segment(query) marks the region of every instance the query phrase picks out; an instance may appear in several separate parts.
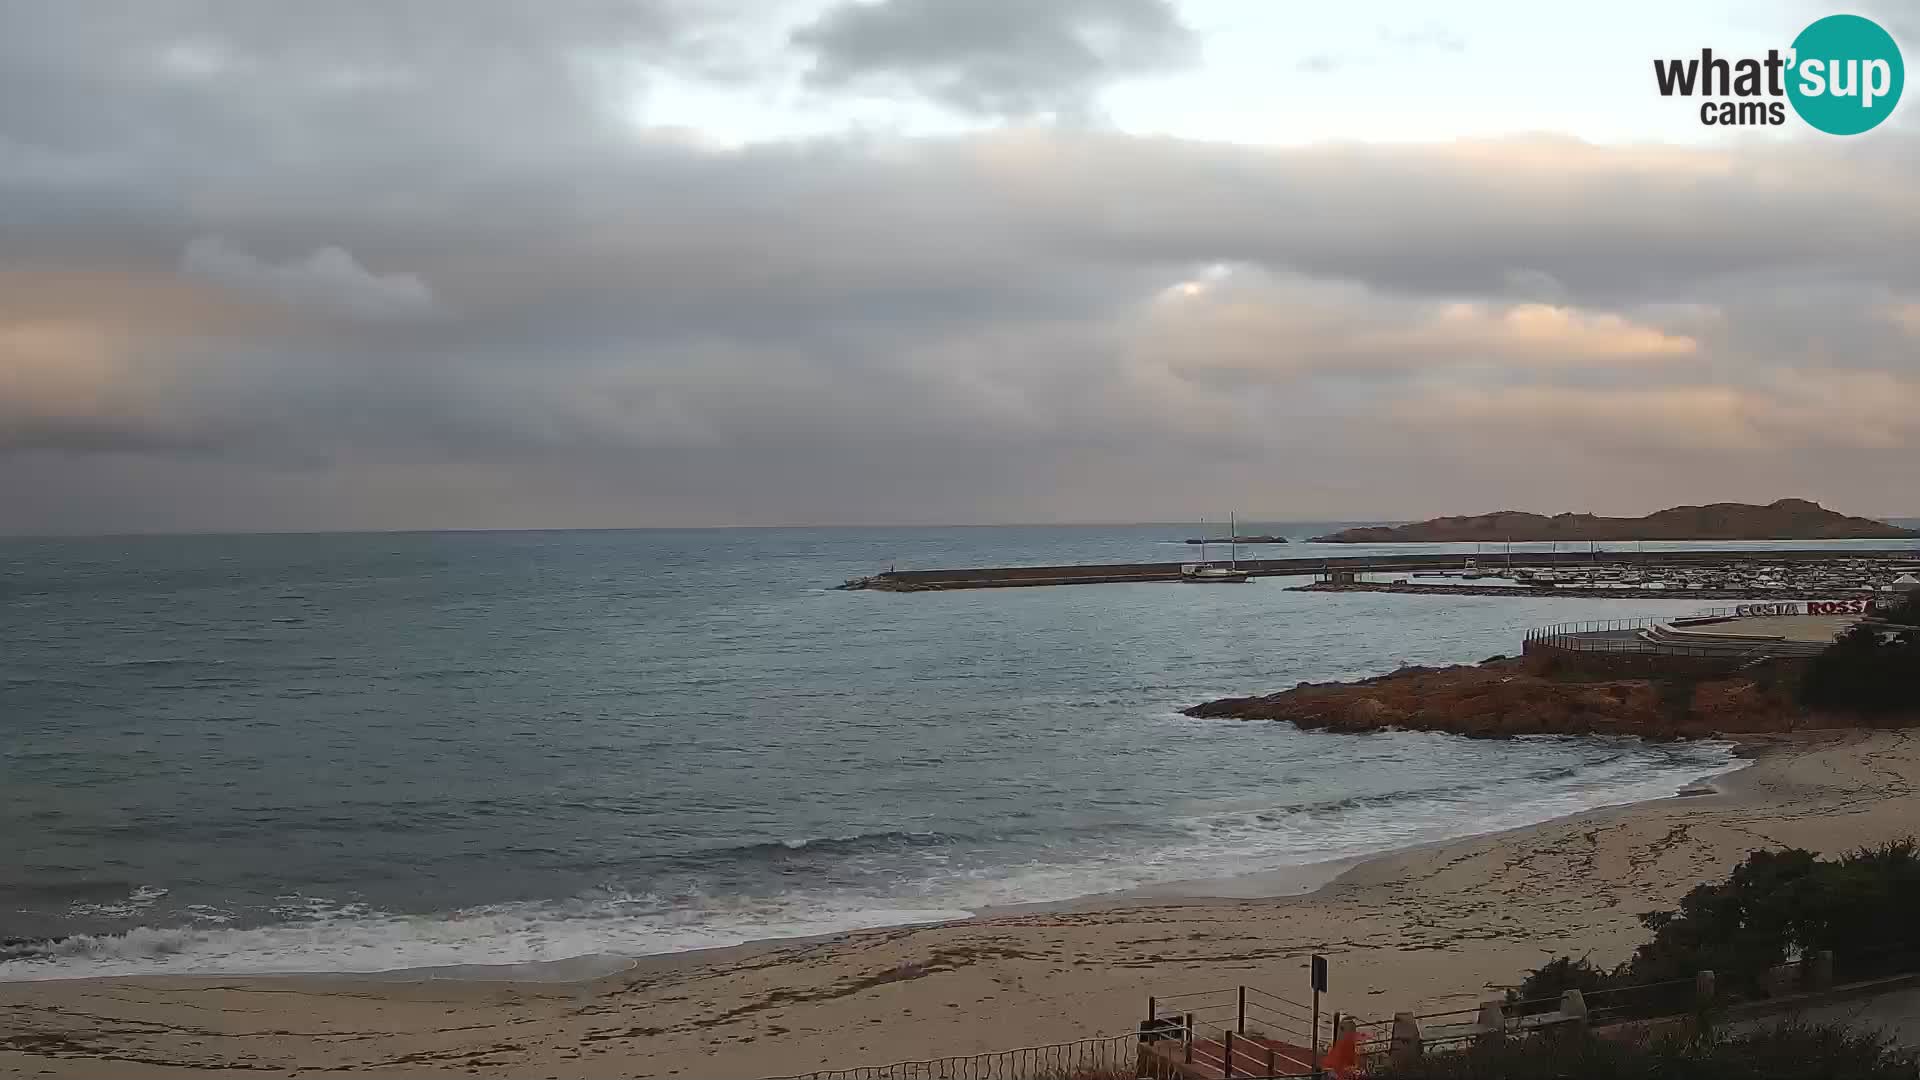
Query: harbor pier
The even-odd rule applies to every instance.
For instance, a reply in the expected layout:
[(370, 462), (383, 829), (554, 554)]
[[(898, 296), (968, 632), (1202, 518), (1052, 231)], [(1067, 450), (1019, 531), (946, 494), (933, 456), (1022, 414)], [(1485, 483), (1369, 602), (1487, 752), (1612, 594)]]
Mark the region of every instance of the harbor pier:
[[(1920, 566), (1920, 550), (1832, 549), (1691, 549), (1675, 551), (1531, 552), (1494, 555), (1465, 553), (1316, 556), (1236, 560), (1235, 566), (1255, 577), (1315, 577), (1314, 589), (1425, 592), (1469, 592), (1502, 595), (1571, 595), (1575, 590), (1551, 586), (1472, 586), (1374, 582), (1368, 576), (1477, 570), (1489, 576), (1501, 576), (1499, 570), (1515, 567), (1594, 570), (1609, 567), (1645, 572), (1705, 571), (1717, 566), (1781, 567), (1780, 588), (1757, 583), (1730, 590), (1685, 589), (1645, 590), (1686, 599), (1728, 593), (1788, 596), (1796, 590), (1793, 579), (1807, 577), (1805, 572), (1821, 565), (1847, 574), (1857, 570), (1864, 579), (1852, 587), (1885, 584), (1903, 572)], [(839, 588), (907, 592), (1084, 584), (1181, 581), (1181, 562), (1126, 563), (910, 570), (893, 569), (847, 582)], [(1830, 581), (1806, 582), (1801, 591), (1830, 596), (1836, 587)], [(1587, 594), (1634, 596), (1633, 590), (1607, 589)]]

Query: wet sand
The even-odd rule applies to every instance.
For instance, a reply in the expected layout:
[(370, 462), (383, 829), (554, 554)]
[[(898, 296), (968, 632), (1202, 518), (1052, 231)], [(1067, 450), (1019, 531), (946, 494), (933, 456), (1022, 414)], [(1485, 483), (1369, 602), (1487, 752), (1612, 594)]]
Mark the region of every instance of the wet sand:
[[(1373, 1018), (1414, 1006), (1426, 1010), (1470, 1006), (1516, 981), (1525, 969), (1564, 952), (1613, 964), (1645, 937), (1636, 917), (1669, 906), (1692, 885), (1722, 876), (1753, 847), (1795, 845), (1830, 853), (1920, 832), (1920, 737), (1904, 732), (1808, 733), (1749, 741), (1755, 764), (1718, 780), (1712, 793), (1586, 813), (1523, 829), (1366, 859), (1309, 894), (1278, 897), (1121, 896), (1095, 904), (1007, 912), (965, 922), (864, 932), (641, 960), (623, 971), (580, 982), (501, 982), (402, 974), (371, 977), (128, 978), (0, 984), (0, 1076), (191, 1076), (238, 1068), (260, 1077), (360, 1070), (381, 1075), (743, 1078), (997, 1049), (1131, 1030), (1148, 996), (1246, 983), (1288, 993), (1305, 985), (1307, 957), (1317, 950), (1331, 957), (1329, 1008)], [(1213, 891), (1259, 891), (1247, 881)]]

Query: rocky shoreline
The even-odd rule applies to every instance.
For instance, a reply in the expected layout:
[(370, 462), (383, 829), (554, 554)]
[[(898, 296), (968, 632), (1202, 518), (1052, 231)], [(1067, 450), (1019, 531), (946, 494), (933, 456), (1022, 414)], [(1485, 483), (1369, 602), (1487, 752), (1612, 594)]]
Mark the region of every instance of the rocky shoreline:
[(1582, 680), (1541, 659), (1496, 657), (1478, 664), (1436, 668), (1406, 668), (1383, 676), (1347, 683), (1302, 684), (1274, 694), (1217, 699), (1183, 710), (1192, 717), (1287, 721), (1305, 730), (1364, 732), (1399, 729), (1443, 732), (1478, 738), (1500, 738), (1524, 735), (1624, 735), (1666, 740), (1862, 725), (1806, 712), (1793, 700), (1796, 668), (1790, 661), (1760, 664), (1734, 675), (1700, 678)]

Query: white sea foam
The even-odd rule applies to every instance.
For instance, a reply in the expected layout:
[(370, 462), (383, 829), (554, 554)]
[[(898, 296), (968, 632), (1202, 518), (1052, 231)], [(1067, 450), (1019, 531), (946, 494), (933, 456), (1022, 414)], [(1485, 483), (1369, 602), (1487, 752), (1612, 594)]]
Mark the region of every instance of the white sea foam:
[[(642, 956), (966, 917), (983, 907), (1062, 900), (1165, 883), (1270, 873), (1531, 824), (1582, 811), (1672, 795), (1702, 777), (1741, 768), (1728, 747), (1699, 744), (1691, 762), (1628, 752), (1528, 793), (1498, 788), (1305, 809), (1250, 805), (1171, 819), (1176, 838), (1123, 846), (1064, 847), (1016, 864), (952, 865), (932, 851), (919, 876), (884, 895), (798, 893), (767, 899), (673, 897), (610, 889), (560, 902), (494, 905), (434, 916), (407, 916), (306, 896), (282, 896), (273, 909), (280, 923), (248, 928), (218, 925), (225, 911), (188, 909), (197, 926), (138, 927), (119, 934), (83, 935), (8, 948), (0, 980), (34, 980), (136, 974), (357, 972), (550, 964), (590, 957)], [(99, 913), (137, 915), (165, 892), (143, 887), (119, 905), (99, 905)], [(1445, 736), (1391, 732), (1374, 738), (1417, 741)]]
[(504, 905), (441, 916), (414, 917), (374, 912), (252, 928), (140, 927), (113, 935), (76, 935), (10, 951), (14, 958), (0, 965), (0, 980), (40, 980), (140, 974), (378, 972), (401, 969), (542, 964), (598, 955), (640, 956), (728, 946), (764, 938), (787, 938), (969, 917), (969, 911), (928, 909), (787, 910), (785, 905), (767, 906), (752, 916), (699, 921), (621, 913), (616, 905), (601, 911), (560, 910), (548, 905)]
[(76, 902), (67, 909), (70, 916), (87, 917), (123, 918), (135, 916), (149, 908), (157, 901), (167, 895), (169, 890), (157, 886), (141, 885), (132, 890), (127, 897), (116, 901), (92, 902)]

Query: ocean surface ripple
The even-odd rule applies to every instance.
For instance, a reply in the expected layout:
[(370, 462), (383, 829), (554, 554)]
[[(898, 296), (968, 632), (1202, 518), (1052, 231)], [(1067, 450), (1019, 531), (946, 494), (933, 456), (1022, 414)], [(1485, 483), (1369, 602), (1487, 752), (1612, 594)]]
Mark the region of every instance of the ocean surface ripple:
[[(0, 541), (0, 980), (162, 972), (367, 971), (632, 956), (964, 916), (984, 908), (1292, 869), (1662, 795), (1736, 764), (1726, 745), (1544, 738), (1484, 743), (1421, 733), (1314, 735), (1276, 724), (1185, 719), (1176, 710), (1202, 699), (1513, 652), (1527, 624), (1686, 611), (1686, 602), (1292, 593), (1275, 579), (1231, 588), (1144, 584), (903, 595), (832, 591), (841, 580), (885, 567), (1182, 559), (1193, 526), (209, 536)], [(1342, 524), (1242, 525), (1306, 537)]]

